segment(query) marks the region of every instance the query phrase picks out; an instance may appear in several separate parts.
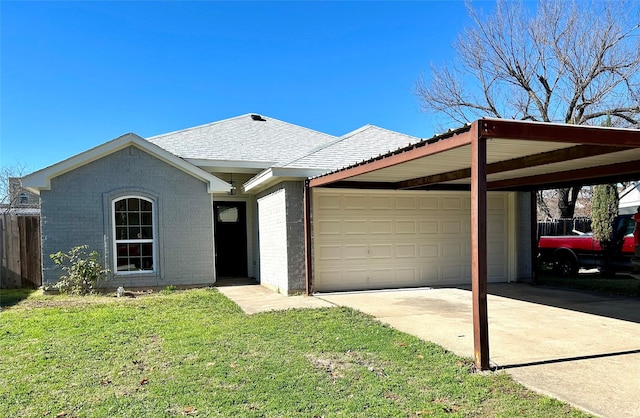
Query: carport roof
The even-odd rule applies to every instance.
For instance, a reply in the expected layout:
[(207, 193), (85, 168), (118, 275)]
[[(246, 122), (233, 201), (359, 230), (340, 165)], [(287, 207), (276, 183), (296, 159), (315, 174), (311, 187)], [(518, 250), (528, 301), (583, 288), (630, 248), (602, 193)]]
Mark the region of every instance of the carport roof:
[(578, 183), (591, 184), (640, 178), (640, 130), (529, 122), (486, 118), (383, 155), (310, 179), (310, 186), (399, 189), (470, 189), (471, 180), (472, 138), (485, 139), (487, 148), (487, 189), (492, 190), (530, 190), (565, 186)]

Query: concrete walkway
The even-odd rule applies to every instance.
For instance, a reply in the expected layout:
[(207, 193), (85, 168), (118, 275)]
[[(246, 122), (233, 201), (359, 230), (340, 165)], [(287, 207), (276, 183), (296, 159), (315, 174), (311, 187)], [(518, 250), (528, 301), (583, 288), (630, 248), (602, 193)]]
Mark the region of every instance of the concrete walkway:
[[(585, 292), (543, 288), (520, 284), (490, 284), (488, 300), (490, 351), (491, 362), (499, 369), (506, 371), (522, 384), (536, 391), (562, 400), (593, 414), (605, 417), (640, 417), (640, 299), (597, 295)], [(430, 288), (321, 294), (310, 297), (303, 296), (287, 297), (258, 285), (252, 286), (220, 287), (219, 290), (240, 305), (245, 312), (250, 313), (276, 309), (335, 306), (347, 306), (371, 315), (397, 329), (436, 343), (461, 356), (471, 357), (473, 353), (473, 336), (470, 290), (454, 288), (434, 289)]]

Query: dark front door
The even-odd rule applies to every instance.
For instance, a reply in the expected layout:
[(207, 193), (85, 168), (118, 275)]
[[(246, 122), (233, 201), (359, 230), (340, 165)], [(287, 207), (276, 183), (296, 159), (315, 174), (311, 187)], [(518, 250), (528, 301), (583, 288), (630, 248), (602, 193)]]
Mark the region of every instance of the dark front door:
[(247, 239), (246, 216), (246, 202), (214, 202), (215, 232), (216, 267), (217, 277), (247, 277)]

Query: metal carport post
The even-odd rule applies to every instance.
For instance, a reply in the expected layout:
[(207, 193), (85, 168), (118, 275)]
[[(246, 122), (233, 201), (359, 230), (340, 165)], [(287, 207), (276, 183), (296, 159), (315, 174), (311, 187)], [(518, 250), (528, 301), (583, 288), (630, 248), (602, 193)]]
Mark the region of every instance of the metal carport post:
[(472, 288), (472, 300), (474, 343), (474, 362), (477, 369), (486, 370), (490, 368), (487, 301), (487, 229), (486, 225), (487, 217), (487, 146), (486, 141), (476, 130), (477, 135), (472, 138), (471, 173), (471, 262)]

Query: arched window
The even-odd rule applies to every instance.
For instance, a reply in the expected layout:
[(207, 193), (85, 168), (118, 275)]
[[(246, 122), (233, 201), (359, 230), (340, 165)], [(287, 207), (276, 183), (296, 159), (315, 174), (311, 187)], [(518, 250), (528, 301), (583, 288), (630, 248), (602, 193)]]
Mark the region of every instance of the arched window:
[(155, 249), (154, 206), (152, 201), (142, 197), (135, 196), (123, 197), (113, 201), (114, 250), (116, 273), (137, 272), (143, 271), (150, 272), (155, 270)]

